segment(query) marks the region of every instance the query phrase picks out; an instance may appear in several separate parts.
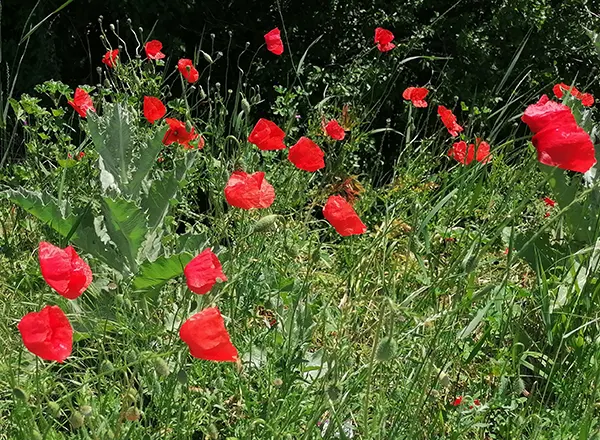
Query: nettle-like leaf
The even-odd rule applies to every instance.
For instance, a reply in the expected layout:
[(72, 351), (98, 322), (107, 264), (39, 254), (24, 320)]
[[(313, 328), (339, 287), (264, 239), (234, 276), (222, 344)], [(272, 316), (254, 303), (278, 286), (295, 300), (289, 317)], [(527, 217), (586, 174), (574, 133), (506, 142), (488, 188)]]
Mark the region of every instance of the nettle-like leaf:
[(173, 255), (169, 257), (160, 257), (156, 260), (152, 262), (147, 262), (140, 266), (140, 270), (138, 275), (133, 281), (134, 288), (140, 290), (158, 287), (165, 283), (171, 279), (181, 275), (185, 266), (193, 259), (192, 255), (188, 253), (182, 253)]

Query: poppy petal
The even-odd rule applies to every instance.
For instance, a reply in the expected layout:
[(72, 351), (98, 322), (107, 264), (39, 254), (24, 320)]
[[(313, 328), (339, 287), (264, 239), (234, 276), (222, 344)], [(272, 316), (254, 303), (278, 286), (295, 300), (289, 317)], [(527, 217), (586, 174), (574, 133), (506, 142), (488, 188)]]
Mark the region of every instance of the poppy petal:
[(316, 144), (311, 140), (305, 137), (301, 137), (295, 145), (290, 148), (288, 155), (288, 159), (299, 169), (310, 172), (314, 172), (325, 167), (324, 157), (324, 153), (317, 144)]
[(325, 218), (335, 229), (341, 236), (348, 236), (362, 234), (366, 232), (367, 228), (356, 213), (353, 207), (342, 197), (337, 195), (334, 195), (329, 197), (323, 209), (323, 214)]
[(184, 273), (188, 288), (193, 292), (201, 295), (209, 292), (218, 280), (227, 281), (227, 278), (223, 272), (221, 264), (217, 256), (211, 250), (207, 248), (191, 260), (184, 268)]
[(270, 207), (275, 199), (275, 192), (273, 187), (266, 181), (264, 172), (257, 172), (253, 174), (248, 174), (242, 171), (234, 171), (230, 177), (224, 190), (226, 201), (232, 206), (244, 209), (261, 209)]
[(266, 119), (262, 118), (256, 124), (248, 138), (249, 142), (257, 146), (261, 150), (265, 151), (286, 149), (286, 147), (283, 141), (285, 137), (285, 132), (278, 127), (275, 123)]
[(328, 136), (329, 136), (333, 139), (340, 141), (344, 139), (345, 137), (345, 132), (343, 128), (337, 121), (338, 120), (332, 120), (325, 126), (325, 130)]
[(225, 362), (235, 362), (238, 358), (238, 354), (237, 350), (233, 344), (227, 331), (221, 313), (217, 307), (210, 307), (194, 315), (184, 322), (179, 331), (180, 337), (189, 347), (191, 355), (194, 357), (205, 360)]
[(158, 40), (152, 40), (147, 42), (144, 47), (146, 54), (148, 58), (153, 60), (157, 60), (165, 58), (165, 54), (161, 52), (162, 47), (163, 47), (162, 43)]
[(279, 56), (283, 53), (284, 49), (283, 43), (280, 36), (280, 32), (278, 28), (274, 28), (274, 29), (270, 31), (264, 35), (266, 45), (268, 50), (272, 53)]
[(68, 319), (62, 310), (57, 306), (51, 306), (47, 305), (39, 312), (33, 312), (29, 313), (22, 318), (18, 324), (18, 328), (25, 346), (30, 352), (46, 360), (54, 360), (62, 363), (72, 352), (73, 334), (73, 329)]
[(85, 291), (92, 281), (93, 275), (89, 266), (76, 252), (71, 246), (64, 249), (55, 246), (47, 242), (41, 242), (39, 248), (39, 262), (42, 275), (48, 285), (64, 297), (72, 300), (78, 297)]
[(157, 120), (161, 119), (166, 113), (166, 109), (165, 105), (161, 101), (161, 100), (155, 97), (145, 96), (143, 106), (143, 110), (145, 118), (152, 124)]

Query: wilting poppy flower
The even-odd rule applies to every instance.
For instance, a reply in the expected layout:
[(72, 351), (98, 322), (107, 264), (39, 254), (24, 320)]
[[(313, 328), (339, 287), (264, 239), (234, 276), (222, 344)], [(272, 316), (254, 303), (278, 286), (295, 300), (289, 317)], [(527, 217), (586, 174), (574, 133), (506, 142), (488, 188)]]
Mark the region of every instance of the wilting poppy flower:
[(529, 126), (530, 130), (535, 134), (544, 129), (550, 126), (564, 125), (569, 124), (577, 124), (569, 106), (550, 100), (547, 95), (543, 95), (538, 102), (527, 107), (521, 119), (525, 123)]
[(326, 124), (325, 129), (326, 132), (328, 136), (329, 136), (333, 139), (340, 141), (344, 139), (345, 137), (345, 133), (344, 128), (336, 121), (338, 120), (331, 120), (330, 122)]
[(266, 45), (268, 50), (274, 54), (279, 56), (283, 53), (284, 49), (283, 43), (280, 36), (280, 32), (278, 28), (274, 28), (274, 29), (270, 31), (264, 35)]
[(396, 46), (392, 43), (394, 36), (392, 32), (388, 30), (379, 27), (375, 29), (375, 36), (374, 41), (377, 45), (378, 50), (381, 52), (386, 52), (391, 50)]
[(242, 171), (234, 171), (229, 179), (224, 190), (226, 200), (232, 206), (247, 210), (255, 208), (256, 209), (267, 208), (272, 205), (275, 198), (275, 192), (273, 187), (266, 181), (264, 172), (257, 172), (252, 174), (248, 174)]
[(157, 120), (161, 119), (166, 113), (166, 108), (159, 98), (154, 97), (144, 96), (143, 110), (145, 118), (152, 124)]
[(119, 51), (118, 49), (113, 49), (115, 50), (110, 50), (106, 52), (102, 59), (102, 63), (106, 65), (106, 66), (110, 68), (114, 68), (118, 57)]
[(203, 149), (205, 145), (205, 140), (203, 136), (199, 136), (197, 147), (199, 151), (200, 150)]
[(199, 78), (199, 74), (197, 70), (193, 65), (192, 60), (188, 59), (180, 59), (178, 62), (177, 68), (182, 75), (189, 83), (193, 83), (197, 82)]
[(548, 128), (540, 131), (532, 137), (532, 142), (536, 149), (538, 154), (538, 160), (542, 163), (549, 166), (555, 166), (562, 169), (584, 173), (588, 171), (596, 162), (594, 146), (588, 133), (576, 124), (567, 124)]
[(198, 136), (194, 131), (194, 127), (188, 133), (185, 123), (176, 119), (166, 118), (165, 120), (169, 126), (169, 128), (165, 134), (163, 138), (163, 145), (169, 145), (176, 142), (184, 146), (184, 148), (192, 148), (189, 144), (189, 142), (197, 138)]
[(264, 151), (285, 149), (286, 147), (283, 141), (285, 137), (285, 132), (278, 127), (274, 122), (261, 118), (257, 123), (248, 137), (248, 141), (258, 147), (259, 149)]
[(317, 171), (325, 166), (324, 159), (324, 153), (317, 144), (305, 137), (301, 137), (295, 145), (291, 147), (288, 154), (288, 158), (297, 168), (311, 172)]
[(456, 407), (459, 406), (462, 402), (463, 398), (462, 396), (458, 396), (451, 404), (451, 405)]
[(62, 296), (69, 299), (74, 299), (78, 297), (85, 291), (92, 281), (92, 272), (88, 264), (80, 258), (74, 249), (70, 246), (64, 249), (55, 246), (47, 242), (41, 242), (39, 248), (39, 261), (42, 275), (48, 285), (58, 292)]
[(218, 307), (210, 307), (194, 315), (184, 322), (179, 331), (180, 337), (189, 347), (191, 356), (205, 360), (228, 362), (237, 362), (238, 354), (237, 350), (232, 343), (229, 335), (225, 327), (223, 319)]
[(74, 99), (68, 101), (68, 104), (71, 105), (80, 116), (84, 118), (87, 116), (87, 111), (89, 110), (94, 112), (96, 111), (93, 104), (92, 100), (89, 94), (84, 90), (80, 88), (77, 88), (74, 95)]
[(62, 310), (57, 306), (50, 306), (46, 305), (40, 312), (33, 312), (29, 313), (22, 318), (18, 324), (18, 328), (23, 340), (25, 347), (32, 353), (46, 360), (54, 360), (62, 363), (72, 353), (73, 330), (68, 319)]
[(477, 399), (476, 398), (473, 402), (475, 406), (480, 406), (481, 404), (479, 400)]
[(473, 144), (468, 144), (464, 141), (456, 142), (448, 152), (448, 156), (449, 156), (462, 163), (468, 165), (474, 160), (485, 164), (491, 160), (490, 151), (490, 147), (488, 143), (478, 138), (476, 141), (477, 145)]
[(556, 201), (548, 197), (544, 197), (543, 201), (545, 205), (549, 207), (553, 207), (556, 205)]
[(406, 100), (410, 100), (414, 106), (420, 108), (424, 108), (428, 106), (427, 101), (426, 103), (425, 98), (429, 92), (427, 88), (413, 87), (409, 87), (403, 91), (403, 98)]
[(581, 101), (582, 105), (588, 107), (594, 104), (594, 98), (592, 94), (588, 93), (583, 93), (579, 91), (576, 87), (568, 85), (564, 83), (557, 83), (553, 88), (554, 93), (557, 98), (562, 99), (565, 92), (570, 93), (572, 96)]
[(463, 127), (457, 123), (457, 119), (453, 112), (444, 106), (440, 105), (438, 107), (438, 114), (441, 118), (444, 125), (447, 129), (450, 135), (454, 137), (459, 135), (458, 134), (463, 131)]
[(184, 273), (187, 285), (190, 290), (197, 294), (205, 294), (209, 292), (218, 280), (227, 282), (227, 278), (223, 272), (220, 262), (215, 254), (208, 248), (207, 248), (191, 260), (184, 269)]
[(323, 209), (323, 214), (325, 218), (335, 229), (341, 236), (348, 236), (362, 234), (366, 232), (367, 228), (356, 213), (353, 207), (342, 197), (337, 195), (334, 195), (329, 197)]
[(153, 60), (157, 60), (165, 58), (165, 54), (161, 52), (162, 47), (163, 47), (162, 43), (158, 40), (152, 40), (147, 42), (144, 47), (146, 54), (148, 58)]

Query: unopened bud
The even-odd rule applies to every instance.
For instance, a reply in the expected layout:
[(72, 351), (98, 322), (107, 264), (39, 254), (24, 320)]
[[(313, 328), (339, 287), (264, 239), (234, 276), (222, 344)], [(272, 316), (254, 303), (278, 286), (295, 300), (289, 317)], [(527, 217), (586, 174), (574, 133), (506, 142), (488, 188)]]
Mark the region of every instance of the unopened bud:
[(135, 407), (131, 407), (127, 409), (125, 413), (125, 418), (129, 421), (133, 421), (131, 422), (138, 421), (141, 417), (141, 411), (137, 408)]
[(73, 429), (77, 429), (81, 428), (84, 424), (85, 420), (83, 415), (78, 411), (74, 411), (69, 420), (71, 425)]
[(386, 362), (390, 360), (395, 356), (397, 349), (397, 344), (394, 340), (389, 337), (386, 337), (382, 339), (377, 348), (376, 355), (377, 360), (382, 362)]
[(88, 417), (92, 415), (93, 410), (91, 406), (87, 405), (84, 405), (80, 407), (80, 411), (81, 413), (84, 417)]
[(164, 359), (160, 358), (156, 358), (154, 361), (154, 366), (155, 370), (159, 376), (167, 377), (170, 373), (170, 369), (167, 363)]

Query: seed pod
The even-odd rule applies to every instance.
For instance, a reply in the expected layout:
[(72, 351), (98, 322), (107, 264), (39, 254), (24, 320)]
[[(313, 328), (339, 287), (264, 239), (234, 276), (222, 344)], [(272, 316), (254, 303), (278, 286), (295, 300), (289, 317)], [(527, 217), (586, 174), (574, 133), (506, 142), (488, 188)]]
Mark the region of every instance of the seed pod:
[(253, 232), (266, 232), (272, 229), (275, 225), (275, 223), (279, 215), (275, 214), (272, 214), (265, 216), (258, 220), (255, 224), (253, 228)]
[(83, 415), (78, 411), (74, 411), (71, 416), (69, 420), (71, 425), (73, 429), (77, 429), (81, 428), (84, 424), (85, 419)]
[(250, 114), (251, 107), (250, 104), (246, 98), (243, 98), (241, 101), (241, 105), (242, 109), (247, 116), (251, 115)]
[(382, 362), (386, 362), (392, 359), (396, 354), (397, 348), (397, 344), (394, 340), (389, 337), (384, 337), (380, 342), (377, 348), (376, 355), (376, 359)]

